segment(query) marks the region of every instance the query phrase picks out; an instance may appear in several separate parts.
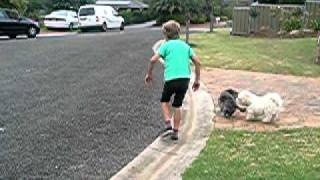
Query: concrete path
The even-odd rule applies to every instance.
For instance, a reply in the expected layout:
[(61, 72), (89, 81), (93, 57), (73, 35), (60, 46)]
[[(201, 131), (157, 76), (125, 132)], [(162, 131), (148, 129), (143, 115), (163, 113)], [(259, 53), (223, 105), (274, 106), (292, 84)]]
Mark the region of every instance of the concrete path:
[(169, 140), (159, 137), (150, 145), (137, 157), (117, 174), (110, 179), (112, 180), (126, 180), (131, 179), (148, 180), (181, 179), (181, 175), (184, 171), (186, 167), (188, 167), (201, 151), (205, 145), (212, 128), (212, 118), (214, 118), (214, 106), (210, 95), (203, 88), (196, 92), (188, 91), (186, 99), (183, 108), (183, 124), (181, 128), (180, 138), (177, 144)]
[(251, 72), (235, 70), (227, 70), (210, 68), (206, 68), (206, 70), (203, 70), (201, 76), (213, 98), (217, 100), (221, 92), (226, 89), (231, 88), (238, 90), (246, 89), (260, 95), (270, 92), (276, 92), (280, 94), (284, 100), (284, 110), (280, 115), (280, 121), (275, 123), (267, 124), (260, 122), (245, 121), (245, 113), (236, 112), (232, 120), (230, 120), (220, 117), (215, 118), (215, 128), (231, 128), (244, 129), (254, 131), (270, 131), (289, 128), (312, 127), (320, 127), (320, 96), (319, 98), (320, 90), (320, 78), (301, 77), (285, 75), (260, 73), (261, 72)]
[(147, 22), (139, 24), (128, 25), (124, 28), (128, 29), (143, 28), (151, 27), (156, 24), (156, 21), (151, 21)]

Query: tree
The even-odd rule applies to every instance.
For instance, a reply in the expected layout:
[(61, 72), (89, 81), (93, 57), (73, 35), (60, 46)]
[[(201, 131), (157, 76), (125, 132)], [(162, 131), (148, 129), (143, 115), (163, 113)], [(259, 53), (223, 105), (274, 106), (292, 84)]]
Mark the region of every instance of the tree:
[(213, 15), (214, 7), (214, 1), (212, 0), (205, 0), (205, 7), (204, 7), (207, 17), (209, 17), (210, 21), (210, 28), (209, 26), (210, 32), (213, 32), (214, 20), (214, 13)]
[(95, 2), (95, 0), (48, 0), (48, 7), (51, 7), (48, 9), (55, 10), (61, 9), (70, 10), (78, 10), (81, 5), (90, 4), (94, 4)]
[(0, 4), (0, 8), (1, 7), (12, 9), (16, 9), (19, 13), (24, 14), (26, 12), (28, 4), (28, 0), (1, 0)]
[(162, 23), (170, 19), (172, 19), (176, 20), (181, 23), (185, 23), (186, 25), (186, 41), (188, 44), (189, 40), (189, 30), (191, 18), (194, 15), (201, 13), (203, 2), (203, 0), (183, 0), (185, 1), (177, 0), (153, 0), (151, 4), (151, 10), (159, 16), (158, 21), (159, 19), (161, 24)]
[(183, 2), (179, 0), (153, 0), (151, 4), (151, 8), (150, 9), (153, 14), (157, 16), (157, 22), (161, 24), (169, 20), (169, 19), (173, 19), (179, 22), (180, 23), (184, 23), (185, 19), (184, 15), (183, 14)]
[(12, 8), (12, 3), (11, 5), (10, 0), (1, 0), (0, 3), (0, 7), (7, 8)]
[(201, 10), (201, 4), (204, 2), (200, 0), (199, 1), (195, 0), (186, 0), (183, 7), (183, 10), (186, 16), (186, 43), (189, 43), (190, 31), (190, 23), (192, 15), (195, 14), (199, 13)]
[(28, 7), (28, 2), (29, 4), (28, 0), (10, 0), (10, 2), (17, 11), (22, 14), (26, 14), (25, 13)]
[(96, 0), (0, 0), (0, 7), (12, 9), (16, 9), (19, 13), (35, 19), (39, 19), (40, 15), (44, 15), (47, 13), (49, 13), (54, 10), (62, 9), (73, 10), (77, 11), (80, 6), (86, 4), (94, 4)]

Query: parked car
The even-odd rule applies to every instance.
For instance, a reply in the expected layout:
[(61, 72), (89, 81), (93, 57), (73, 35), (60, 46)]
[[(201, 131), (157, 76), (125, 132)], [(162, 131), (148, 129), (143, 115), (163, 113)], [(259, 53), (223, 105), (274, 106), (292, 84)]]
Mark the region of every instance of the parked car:
[(53, 28), (68, 29), (72, 30), (76, 28), (78, 28), (78, 23), (79, 25), (77, 13), (75, 11), (65, 10), (56, 10), (58, 11), (54, 11), (48, 15), (45, 16), (44, 23), (45, 27), (49, 28), (47, 29)]
[(5, 9), (1, 9), (0, 7), (0, 35), (3, 36), (8, 36), (11, 38), (16, 38), (17, 35), (26, 35), (30, 38), (35, 38), (40, 31), (40, 28), (39, 23), (32, 20), (28, 18), (20, 16), (17, 11), (13, 10)]
[(124, 18), (118, 15), (118, 13), (115, 9), (110, 6), (90, 5), (86, 5), (80, 7), (78, 15), (79, 19), (79, 27), (81, 31), (85, 31), (90, 28), (98, 28), (102, 30), (103, 31), (107, 31), (108, 28), (119, 28), (120, 30), (124, 30)]

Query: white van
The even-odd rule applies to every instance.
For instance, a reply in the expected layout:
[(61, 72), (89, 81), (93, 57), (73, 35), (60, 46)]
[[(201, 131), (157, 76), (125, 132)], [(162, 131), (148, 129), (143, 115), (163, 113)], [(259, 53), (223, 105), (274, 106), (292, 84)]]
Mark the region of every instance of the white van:
[(116, 10), (110, 6), (94, 5), (86, 5), (80, 7), (78, 15), (79, 19), (79, 27), (81, 31), (85, 31), (90, 28), (99, 28), (103, 31), (107, 31), (108, 28), (119, 28), (120, 30), (124, 30), (124, 21), (123, 17), (119, 16)]

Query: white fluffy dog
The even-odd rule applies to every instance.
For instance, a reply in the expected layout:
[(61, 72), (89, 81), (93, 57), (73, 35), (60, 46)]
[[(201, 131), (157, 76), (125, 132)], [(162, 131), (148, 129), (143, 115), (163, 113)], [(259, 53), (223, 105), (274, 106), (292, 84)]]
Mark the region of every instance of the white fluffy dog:
[(258, 96), (249, 91), (245, 90), (240, 92), (236, 101), (237, 101), (237, 105), (240, 107), (246, 108), (246, 120), (260, 120), (265, 123), (269, 123), (273, 121), (278, 121), (279, 119), (279, 114), (282, 110), (283, 105), (283, 101), (279, 94), (275, 93), (267, 93), (266, 95), (262, 96)]
[[(158, 41), (153, 45), (152, 49), (154, 53), (157, 53), (161, 45), (167, 41), (164, 40), (160, 40)], [(161, 57), (159, 60), (161, 64), (164, 64), (164, 61)]]

